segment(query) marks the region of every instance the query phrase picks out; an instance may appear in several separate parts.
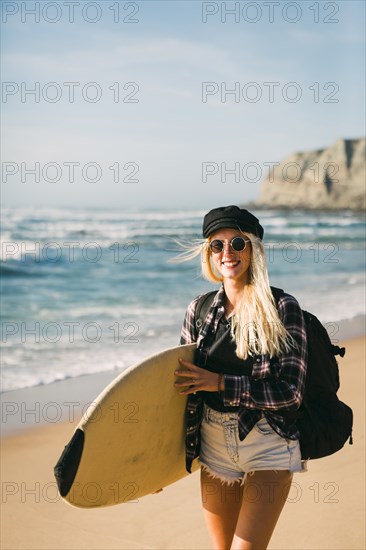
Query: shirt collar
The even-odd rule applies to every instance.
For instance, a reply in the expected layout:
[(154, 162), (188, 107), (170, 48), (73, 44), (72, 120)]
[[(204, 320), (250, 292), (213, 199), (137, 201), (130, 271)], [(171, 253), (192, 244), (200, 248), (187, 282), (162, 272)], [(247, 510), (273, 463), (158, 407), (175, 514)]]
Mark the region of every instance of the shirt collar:
[(225, 301), (226, 295), (224, 290), (224, 286), (222, 285), (221, 287), (215, 296), (215, 297), (211, 306), (211, 309), (217, 308), (218, 317), (221, 318), (225, 311)]
[(207, 315), (204, 323), (198, 337), (197, 342), (197, 347), (200, 349), (204, 342), (208, 343), (213, 336), (217, 329), (218, 324), (225, 313), (225, 299), (226, 297), (223, 285), (222, 285), (218, 292), (217, 292), (211, 305)]

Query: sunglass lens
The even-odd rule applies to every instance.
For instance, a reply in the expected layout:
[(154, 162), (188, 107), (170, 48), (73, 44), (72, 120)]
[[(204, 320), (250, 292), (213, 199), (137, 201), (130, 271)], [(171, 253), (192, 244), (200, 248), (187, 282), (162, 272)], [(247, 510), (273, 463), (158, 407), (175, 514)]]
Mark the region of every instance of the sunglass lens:
[(223, 249), (223, 242), (217, 239), (218, 240), (213, 240), (210, 244), (211, 251), (214, 253), (218, 253), (222, 251)]
[(246, 244), (245, 240), (241, 237), (236, 237), (231, 241), (231, 245), (234, 251), (241, 251), (245, 249)]

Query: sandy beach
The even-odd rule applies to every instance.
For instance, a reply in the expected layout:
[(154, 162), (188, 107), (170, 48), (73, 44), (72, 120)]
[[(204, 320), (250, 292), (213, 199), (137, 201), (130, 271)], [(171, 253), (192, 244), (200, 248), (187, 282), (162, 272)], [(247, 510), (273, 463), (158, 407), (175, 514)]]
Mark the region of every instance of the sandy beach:
[[(73, 421), (50, 421), (2, 436), (1, 444), (2, 518), (1, 546), (4, 550), (17, 549), (150, 549), (210, 549), (211, 545), (203, 520), (201, 509), (198, 473), (193, 474), (160, 492), (137, 501), (103, 509), (81, 510), (67, 505), (58, 495), (53, 474), (53, 468), (64, 446), (70, 438), (79, 417), (75, 414)], [(348, 403), (354, 410), (354, 446), (346, 445), (344, 449), (332, 456), (309, 463), (309, 472), (295, 476), (288, 500), (269, 547), (276, 550), (309, 549), (339, 549), (348, 550), (365, 549), (365, 337), (352, 339), (345, 343), (347, 350), (346, 356), (340, 360), (341, 386), (339, 397)], [(9, 414), (11, 392), (3, 397)]]

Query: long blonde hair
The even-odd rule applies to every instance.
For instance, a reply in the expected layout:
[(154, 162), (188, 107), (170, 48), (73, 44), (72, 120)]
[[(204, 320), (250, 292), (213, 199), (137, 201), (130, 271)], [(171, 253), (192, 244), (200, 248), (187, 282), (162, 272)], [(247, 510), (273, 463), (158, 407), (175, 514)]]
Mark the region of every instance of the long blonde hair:
[[(231, 317), (231, 327), (232, 335), (236, 343), (236, 353), (238, 357), (245, 359), (250, 355), (267, 354), (273, 357), (287, 351), (294, 345), (294, 341), (285, 328), (279, 317), (275, 301), (269, 283), (265, 252), (262, 241), (254, 234), (241, 231), (244, 237), (250, 240), (251, 246), (251, 258), (249, 270), (249, 283), (243, 286), (242, 296)], [(211, 260), (210, 238), (196, 241), (190, 245), (183, 244), (184, 251), (173, 259), (174, 262), (183, 262), (201, 255), (201, 268), (203, 277), (214, 283), (222, 283), (223, 279), (215, 270)]]

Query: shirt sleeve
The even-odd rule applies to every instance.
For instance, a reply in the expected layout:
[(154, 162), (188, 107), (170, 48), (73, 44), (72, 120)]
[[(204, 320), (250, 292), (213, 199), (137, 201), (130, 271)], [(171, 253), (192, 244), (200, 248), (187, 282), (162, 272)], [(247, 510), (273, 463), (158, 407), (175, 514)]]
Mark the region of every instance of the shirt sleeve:
[(300, 306), (294, 297), (286, 294), (279, 299), (278, 306), (279, 316), (281, 320), (294, 342), (289, 352), (283, 353), (273, 362), (269, 360), (269, 356), (257, 356), (254, 361), (252, 376), (224, 375), (224, 384), (223, 401), (225, 406), (239, 406), (250, 409), (277, 410), (297, 410), (301, 404), (304, 392), (307, 361), (307, 343), (305, 323)]
[(190, 303), (186, 311), (185, 317), (183, 323), (181, 331), (180, 345), (190, 344), (196, 342), (198, 337), (198, 333), (197, 328), (195, 322), (195, 314), (196, 306), (200, 296), (198, 296)]

